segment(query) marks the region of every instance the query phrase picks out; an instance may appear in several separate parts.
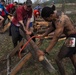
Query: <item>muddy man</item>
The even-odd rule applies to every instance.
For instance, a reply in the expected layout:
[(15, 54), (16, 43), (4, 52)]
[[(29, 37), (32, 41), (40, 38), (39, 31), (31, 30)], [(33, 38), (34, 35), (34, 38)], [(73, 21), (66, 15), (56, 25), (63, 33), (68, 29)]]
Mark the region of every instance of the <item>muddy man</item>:
[[(47, 30), (41, 37), (43, 37), (47, 35), (51, 32), (54, 31), (54, 34), (52, 39), (48, 47), (46, 48), (45, 53), (47, 53), (48, 54), (56, 44), (58, 41), (59, 37), (63, 34), (65, 34), (66, 38), (66, 39), (58, 54), (56, 58), (56, 62), (57, 64), (61, 75), (66, 75), (63, 64), (62, 65), (62, 60), (67, 57), (69, 57), (71, 60), (74, 66), (75, 70), (75, 73), (74, 71), (73, 75), (76, 75), (76, 57), (75, 58), (76, 50), (76, 40), (75, 42), (76, 38), (76, 32), (75, 28), (73, 24), (68, 16), (61, 12), (55, 11), (55, 7), (44, 7), (42, 10), (41, 15), (44, 20), (50, 22), (50, 26)], [(40, 54), (42, 54), (44, 53), (40, 51)]]

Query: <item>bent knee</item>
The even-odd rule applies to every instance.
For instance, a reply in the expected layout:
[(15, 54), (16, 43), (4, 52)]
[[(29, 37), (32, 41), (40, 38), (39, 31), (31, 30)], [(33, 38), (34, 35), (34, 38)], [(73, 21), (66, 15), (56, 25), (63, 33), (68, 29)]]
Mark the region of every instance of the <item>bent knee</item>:
[(63, 60), (61, 58), (57, 56), (55, 59), (56, 62), (61, 61)]

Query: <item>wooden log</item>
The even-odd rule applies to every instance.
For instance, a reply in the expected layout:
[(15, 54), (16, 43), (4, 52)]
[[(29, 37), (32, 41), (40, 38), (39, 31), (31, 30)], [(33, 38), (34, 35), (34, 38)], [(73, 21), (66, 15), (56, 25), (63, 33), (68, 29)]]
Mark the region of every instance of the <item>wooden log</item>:
[(11, 64), (10, 63), (11, 61), (9, 56), (7, 54), (7, 75), (10, 75), (11, 67), (10, 66)]
[[(46, 57), (44, 58), (45, 59), (40, 62), (46, 70), (51, 73), (53, 72), (54, 74), (55, 70), (51, 63), (49, 63), (48, 59)], [(30, 47), (32, 47), (35, 54), (35, 57), (37, 57), (37, 59), (36, 60), (39, 60), (39, 57), (37, 56), (37, 50), (40, 50), (33, 40), (31, 40), (29, 45), (30, 45)], [(30, 36), (29, 35), (25, 35), (25, 33), (20, 29), (20, 33), (26, 40), (29, 40), (30, 39)], [(45, 63), (43, 64), (43, 63)], [(32, 51), (32, 50), (31, 50)], [(32, 53), (32, 52), (31, 52)], [(44, 65), (45, 64), (45, 65)], [(46, 67), (45, 66), (46, 66)]]
[(35, 22), (35, 26), (36, 25), (42, 26), (40, 25), (44, 26), (48, 26), (49, 24), (49, 22), (43, 21), (41, 22)]
[(4, 28), (0, 30), (0, 33), (2, 33), (6, 32), (9, 28), (11, 23), (10, 22), (4, 26)]
[[(11, 24), (11, 22), (8, 22), (4, 27), (4, 28), (0, 30), (0, 33), (2, 33), (6, 32), (9, 28)], [(8, 15), (9, 20), (12, 21), (13, 17), (12, 15), (12, 17)]]
[(35, 21), (44, 21), (44, 19), (42, 18), (35, 18)]
[(22, 40), (13, 50), (9, 53), (9, 57), (10, 57), (14, 56), (16, 52), (20, 50), (21, 46), (24, 44), (24, 40)]
[(29, 53), (23, 57), (15, 67), (11, 70), (10, 75), (16, 75), (16, 74), (22, 67), (31, 57), (32, 56), (31, 53)]

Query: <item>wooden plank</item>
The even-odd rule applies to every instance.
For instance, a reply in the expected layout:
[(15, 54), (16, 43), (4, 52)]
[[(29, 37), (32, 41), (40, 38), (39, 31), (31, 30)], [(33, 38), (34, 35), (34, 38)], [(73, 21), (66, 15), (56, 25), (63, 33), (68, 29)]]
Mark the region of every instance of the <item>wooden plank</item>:
[(15, 67), (11, 70), (10, 75), (15, 75), (22, 67), (31, 57), (32, 55), (33, 54), (29, 53), (23, 57)]
[(24, 43), (24, 40), (22, 40), (13, 50), (9, 53), (9, 57), (15, 56), (13, 55), (17, 52), (15, 51), (19, 51), (21, 47)]

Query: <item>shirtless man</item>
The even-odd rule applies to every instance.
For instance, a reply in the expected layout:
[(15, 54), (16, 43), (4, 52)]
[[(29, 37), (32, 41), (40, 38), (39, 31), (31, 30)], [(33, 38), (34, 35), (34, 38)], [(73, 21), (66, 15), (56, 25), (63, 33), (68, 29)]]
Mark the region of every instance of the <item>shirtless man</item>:
[[(48, 54), (49, 54), (49, 53), (56, 44), (58, 41), (59, 37), (63, 34), (67, 35), (66, 36), (66, 38), (65, 42), (61, 48), (59, 52), (57, 57), (56, 58), (56, 62), (57, 64), (61, 75), (66, 75), (64, 68), (62, 64), (62, 59), (68, 57), (70, 58), (74, 66), (75, 70), (75, 73), (74, 71), (73, 75), (76, 75), (76, 57), (75, 58), (76, 50), (76, 41), (75, 43), (76, 35), (76, 31), (74, 26), (71, 21), (69, 17), (61, 12), (62, 13), (54, 12), (55, 8), (54, 10), (53, 7), (44, 7), (42, 10), (41, 15), (44, 20), (53, 23), (49, 25), (51, 26), (47, 29), (47, 30), (41, 37), (41, 38), (47, 35), (51, 32), (54, 31), (55, 32), (51, 41), (48, 47), (46, 48), (45, 53)], [(43, 54), (44, 53), (40, 51), (39, 54)]]

